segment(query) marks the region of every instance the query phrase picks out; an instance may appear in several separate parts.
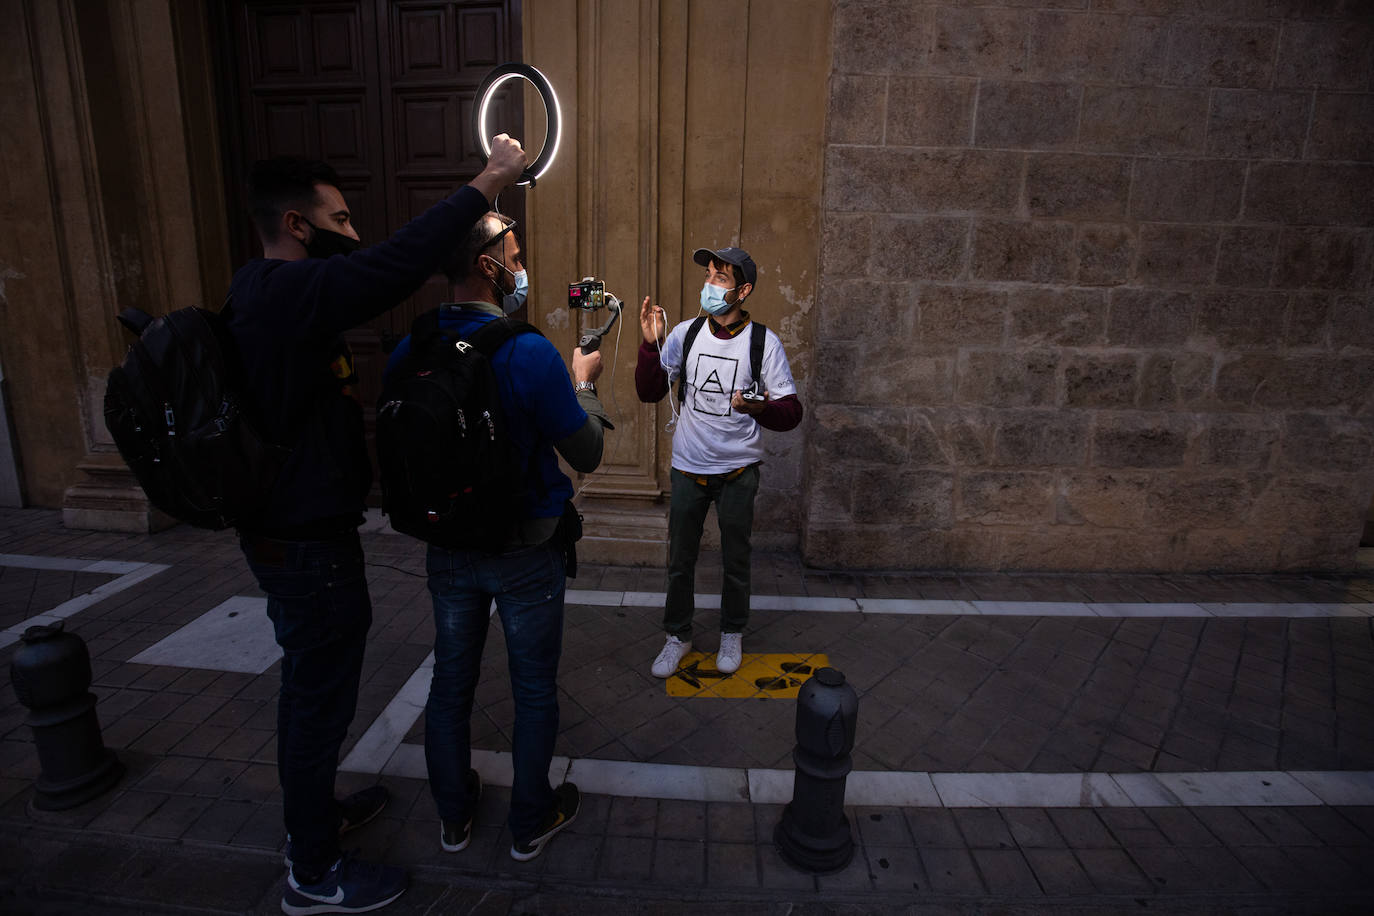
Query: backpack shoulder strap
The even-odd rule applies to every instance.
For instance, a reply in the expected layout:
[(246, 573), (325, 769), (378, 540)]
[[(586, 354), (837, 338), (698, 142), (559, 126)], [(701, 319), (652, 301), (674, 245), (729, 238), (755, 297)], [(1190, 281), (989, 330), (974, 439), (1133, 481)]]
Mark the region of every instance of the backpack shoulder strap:
[(764, 325), (756, 321), (752, 321), (750, 356), (752, 378), (758, 385), (757, 391), (762, 395), (764, 388), (761, 372), (767, 329)]
[(501, 318), (487, 322), (465, 339), (489, 358), (509, 339), (520, 334), (531, 333), (542, 335), (538, 328), (524, 321), (506, 318)]
[(685, 381), (687, 374), (689, 353), (696, 338), (705, 324), (707, 319), (706, 315), (701, 315), (694, 320), (686, 332), (683, 344), (682, 360), (680, 364), (678, 398), (679, 402), (685, 402)]
[[(526, 322), (506, 317), (502, 317), (485, 323), (465, 339), (482, 353), (488, 360), (492, 359), (497, 350), (508, 340), (522, 334), (531, 333), (543, 336), (538, 328)], [(532, 480), (542, 499), (547, 492), (547, 486), (537, 468), (538, 448), (530, 450), (528, 463), (524, 473), (526, 480)]]

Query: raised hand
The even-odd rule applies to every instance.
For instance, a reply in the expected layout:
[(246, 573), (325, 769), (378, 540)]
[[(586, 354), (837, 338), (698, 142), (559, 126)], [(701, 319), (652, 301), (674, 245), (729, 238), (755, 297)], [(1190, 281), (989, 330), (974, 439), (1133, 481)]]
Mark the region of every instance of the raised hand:
[(666, 314), (661, 307), (651, 305), (650, 296), (645, 296), (642, 303), (640, 315), (640, 321), (643, 337), (646, 343), (661, 347), (666, 337)]
[(471, 182), (472, 186), (483, 192), (490, 202), (500, 191), (518, 181), (527, 166), (527, 158), (520, 142), (503, 133), (493, 138), (491, 154), (483, 171)]

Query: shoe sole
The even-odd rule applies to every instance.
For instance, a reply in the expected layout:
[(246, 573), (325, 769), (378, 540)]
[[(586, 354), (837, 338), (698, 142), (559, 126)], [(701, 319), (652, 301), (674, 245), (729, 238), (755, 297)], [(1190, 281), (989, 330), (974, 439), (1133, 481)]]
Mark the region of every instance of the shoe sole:
[(333, 904), (321, 901), (317, 902), (312, 902), (308, 905), (297, 905), (289, 903), (284, 896), (281, 903), (281, 911), (288, 916), (314, 916), (314, 914), (339, 913), (356, 913), (373, 911), (388, 906), (405, 893), (406, 888), (403, 888), (393, 896), (364, 907), (351, 907), (340, 904)]
[(440, 834), (440, 843), (442, 851), (446, 853), (455, 853), (460, 852), (467, 848), (470, 844), (472, 826), (470, 821), (468, 825), (464, 840), (460, 844), (454, 845), (449, 845), (443, 838), (443, 829), (441, 821)]
[(578, 814), (574, 812), (574, 815), (551, 830), (535, 844), (529, 853), (520, 853), (513, 844), (509, 853), (515, 861), (526, 862), (538, 857), (546, 844), (558, 834), (576, 821)]

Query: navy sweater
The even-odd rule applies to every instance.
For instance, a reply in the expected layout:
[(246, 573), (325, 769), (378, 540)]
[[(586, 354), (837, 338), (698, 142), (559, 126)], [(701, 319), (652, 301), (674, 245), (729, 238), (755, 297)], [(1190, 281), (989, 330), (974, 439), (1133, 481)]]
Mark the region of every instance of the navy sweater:
[(242, 354), (250, 400), (267, 438), (293, 449), (274, 491), (269, 512), (254, 532), (286, 538), (313, 539), (361, 522), (372, 473), (365, 446), (362, 410), (351, 384), (341, 334), (386, 312), (415, 292), (490, 207), (483, 194), (467, 185), (417, 217), (384, 242), (346, 256), (301, 260), (255, 259), (238, 270), (232, 280), (229, 325)]

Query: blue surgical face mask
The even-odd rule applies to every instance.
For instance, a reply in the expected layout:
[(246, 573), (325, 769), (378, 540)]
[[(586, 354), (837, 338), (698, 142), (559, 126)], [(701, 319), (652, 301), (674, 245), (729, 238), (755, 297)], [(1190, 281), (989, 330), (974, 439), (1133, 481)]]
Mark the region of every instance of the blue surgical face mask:
[(718, 316), (729, 312), (734, 306), (725, 300), (725, 294), (735, 288), (726, 289), (707, 283), (702, 288), (700, 299), (701, 308), (709, 314), (714, 316)]
[(528, 291), (528, 278), (527, 271), (523, 269), (514, 272), (498, 261), (492, 259), (494, 263), (513, 276), (515, 283), (515, 288), (513, 292), (507, 293), (498, 289), (502, 296), (502, 306), (504, 314), (509, 315), (519, 310), (526, 303)]
[(513, 273), (516, 285), (514, 292), (503, 295), (503, 310), (505, 314), (509, 315), (519, 310), (526, 303), (528, 291), (528, 280), (527, 271), (523, 269)]

